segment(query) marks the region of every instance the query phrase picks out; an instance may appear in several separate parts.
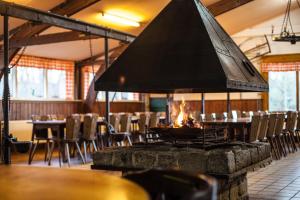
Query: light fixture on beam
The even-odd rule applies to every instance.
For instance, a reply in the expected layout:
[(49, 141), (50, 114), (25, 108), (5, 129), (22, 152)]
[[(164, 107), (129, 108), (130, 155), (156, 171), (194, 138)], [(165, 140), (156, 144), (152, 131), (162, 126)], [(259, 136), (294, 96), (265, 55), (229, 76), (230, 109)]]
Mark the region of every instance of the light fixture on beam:
[[(289, 42), (292, 44), (296, 44), (297, 40), (299, 43), (300, 39), (300, 36), (298, 36), (294, 33), (291, 21), (290, 13), (292, 2), (292, 0), (288, 0), (287, 6), (284, 17), (283, 22), (279, 36), (274, 36), (273, 37), (274, 27), (272, 27), (272, 40), (274, 41), (285, 42)], [(297, 3), (300, 9), (300, 5), (299, 0), (296, 0)]]
[(132, 19), (126, 18), (128, 17), (120, 16), (113, 14), (105, 12), (100, 13), (102, 14), (103, 18), (112, 22), (127, 26), (140, 27), (140, 23), (139, 22)]

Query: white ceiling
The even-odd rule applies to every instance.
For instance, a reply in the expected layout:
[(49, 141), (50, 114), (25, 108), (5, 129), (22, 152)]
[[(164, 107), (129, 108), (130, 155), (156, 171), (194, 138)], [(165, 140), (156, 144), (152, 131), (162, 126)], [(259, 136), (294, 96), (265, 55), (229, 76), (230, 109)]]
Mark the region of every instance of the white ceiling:
[[(103, 0), (95, 4), (72, 16), (74, 18), (123, 31), (136, 35), (138, 35), (161, 10), (170, 0), (107, 0)], [(264, 0), (254, 0), (254, 1), (244, 5), (236, 9), (232, 10), (217, 17), (217, 19), (227, 32), (232, 35), (245, 30), (249, 30), (257, 25), (274, 18), (276, 19), (274, 24), (280, 24), (281, 18), (275, 18), (285, 12), (284, 11), (286, 6), (287, 0), (274, 0), (270, 1)], [(79, 41), (75, 42), (67, 42), (48, 45), (31, 46), (26, 49), (26, 54), (44, 57), (72, 60), (80, 60), (89, 56), (89, 45), (88, 41)], [(115, 9), (131, 12), (132, 15), (138, 16), (141, 20), (142, 27), (135, 28), (120, 26), (105, 21), (99, 17), (99, 12)], [(9, 0), (11, 1), (40, 9), (47, 10), (62, 2), (62, 0), (40, 1), (42, 0)], [(99, 39), (93, 41), (93, 50), (94, 54), (103, 52), (103, 40)], [(52, 27), (42, 34), (60, 32), (65, 30), (62, 29)], [(10, 21), (11, 29), (23, 23), (19, 20), (14, 19)], [(219, 0), (201, 0), (205, 5), (209, 5)], [(118, 41), (110, 41), (110, 46), (114, 47), (118, 45)], [(299, 14), (296, 13), (296, 17), (300, 18)], [(0, 32), (2, 32), (2, 27), (0, 24)], [(269, 30), (265, 30), (262, 32), (269, 32)], [(294, 1), (294, 7), (297, 5)]]

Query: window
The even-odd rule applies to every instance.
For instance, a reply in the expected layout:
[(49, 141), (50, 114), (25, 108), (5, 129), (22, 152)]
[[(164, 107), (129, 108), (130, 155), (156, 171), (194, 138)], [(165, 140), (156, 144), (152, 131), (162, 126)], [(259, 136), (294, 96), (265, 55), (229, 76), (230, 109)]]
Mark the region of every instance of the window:
[(269, 110), (272, 111), (282, 111), (295, 110), (297, 109), (296, 90), (296, 73), (298, 72), (292, 71), (288, 72), (269, 72)]
[[(9, 78), (10, 95), (11, 97), (15, 97), (15, 86), (16, 88), (15, 80), (14, 82), (16, 75), (15, 77), (16, 72), (15, 74), (15, 69), (11, 69), (10, 71)], [(2, 100), (3, 94), (4, 80), (3, 75), (0, 82), (0, 97)]]
[[(52, 59), (29, 56), (23, 55), (14, 68), (12, 69), (9, 77), (10, 82), (10, 86), (11, 96), (16, 98), (29, 99), (73, 99), (74, 81), (74, 63), (70, 61), (56, 60)], [(0, 96), (3, 92), (3, 82), (1, 79), (0, 90)], [(18, 58), (14, 58), (12, 62), (15, 66), (15, 63)]]
[(45, 90), (44, 83), (45, 79), (44, 74), (44, 69), (25, 67), (17, 67), (17, 97), (22, 98), (30, 98), (28, 99), (35, 98), (44, 98), (45, 96)]
[(66, 99), (66, 72), (62, 70), (47, 70), (47, 78), (48, 94), (48, 98), (55, 99)]
[[(124, 100), (131, 101), (139, 101), (139, 95), (138, 93), (122, 92), (109, 92), (109, 97), (110, 101), (120, 101)], [(86, 97), (88, 90), (89, 86), (92, 82), (94, 77), (92, 70), (88, 69), (91, 67), (85, 67), (84, 72), (83, 70), (85, 80), (84, 81), (85, 86), (84, 89), (84, 96)], [(100, 91), (99, 93), (98, 91), (97, 100), (103, 101), (104, 99), (105, 101), (105, 93), (104, 91)], [(98, 70), (98, 68), (94, 70)]]

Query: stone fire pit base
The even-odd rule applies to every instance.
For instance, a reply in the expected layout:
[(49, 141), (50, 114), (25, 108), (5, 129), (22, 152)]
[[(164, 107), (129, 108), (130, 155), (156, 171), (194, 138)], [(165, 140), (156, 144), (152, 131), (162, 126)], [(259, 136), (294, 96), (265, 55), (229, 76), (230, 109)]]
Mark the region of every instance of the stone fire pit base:
[(244, 143), (229, 143), (207, 150), (195, 148), (182, 147), (178, 147), (162, 145), (137, 146), (120, 148), (114, 148), (94, 153), (93, 158), (93, 164), (92, 168), (97, 169), (106, 169), (126, 171), (130, 171), (144, 169), (159, 168), (178, 169), (195, 173), (201, 173), (210, 175), (214, 177), (218, 180), (218, 193), (219, 199), (248, 199), (247, 184), (247, 171), (257, 169), (255, 168), (263, 167), (271, 162), (271, 151), (269, 143), (254, 143), (250, 144)]

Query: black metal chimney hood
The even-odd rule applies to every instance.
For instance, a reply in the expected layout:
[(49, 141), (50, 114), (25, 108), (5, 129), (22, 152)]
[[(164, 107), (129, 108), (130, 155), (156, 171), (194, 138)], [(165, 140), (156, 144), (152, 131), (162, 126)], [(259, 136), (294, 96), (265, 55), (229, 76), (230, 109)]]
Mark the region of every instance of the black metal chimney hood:
[(95, 89), (99, 91), (111, 91), (153, 93), (203, 92), (205, 93), (214, 92), (227, 92), (268, 91), (268, 84), (226, 32), (222, 28), (211, 14), (202, 3), (197, 0), (172, 0), (161, 12), (129, 46), (118, 58), (100, 77), (95, 84)]

